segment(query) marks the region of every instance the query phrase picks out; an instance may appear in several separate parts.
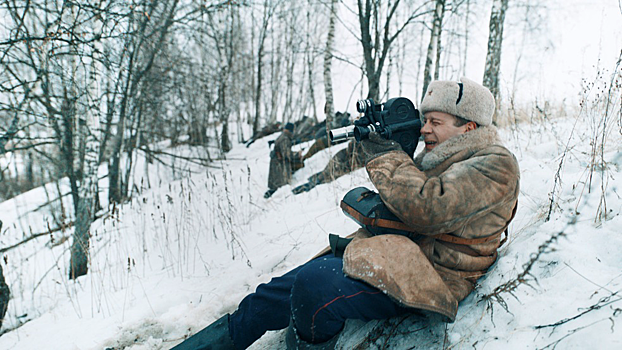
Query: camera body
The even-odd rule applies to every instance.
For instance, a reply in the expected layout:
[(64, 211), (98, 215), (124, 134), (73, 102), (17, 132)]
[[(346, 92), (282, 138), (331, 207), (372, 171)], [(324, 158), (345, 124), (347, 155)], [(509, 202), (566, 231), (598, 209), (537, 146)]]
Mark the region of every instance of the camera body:
[(377, 104), (371, 99), (361, 100), (357, 102), (357, 111), (363, 114), (360, 118), (354, 121), (354, 125), (338, 129), (331, 130), (329, 134), (331, 142), (335, 142), (354, 137), (358, 142), (368, 138), (371, 132), (376, 132), (381, 136), (390, 140), (396, 141), (409, 156), (413, 156), (420, 137), (421, 122), (418, 111), (409, 99), (402, 97), (388, 99), (385, 103)]

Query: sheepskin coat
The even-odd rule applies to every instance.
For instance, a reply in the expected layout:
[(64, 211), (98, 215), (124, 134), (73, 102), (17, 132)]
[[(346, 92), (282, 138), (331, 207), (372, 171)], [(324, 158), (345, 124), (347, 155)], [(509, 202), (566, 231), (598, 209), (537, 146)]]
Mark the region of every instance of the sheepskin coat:
[[(382, 290), (404, 306), (436, 312), (453, 321), (460, 301), (473, 291), (476, 281), (496, 260), (502, 232), (506, 229), (514, 214), (519, 192), (519, 166), (513, 154), (501, 144), (495, 126), (478, 128), (445, 141), (430, 151), (418, 154), (414, 160), (401, 150), (382, 154), (368, 161), (366, 167), (369, 176), (387, 207), (404, 222), (418, 233), (418, 238), (413, 239), (397, 235), (372, 236), (362, 228), (356, 234), (356, 238), (347, 247), (344, 254), (344, 273), (350, 277), (364, 281)], [(441, 239), (440, 235), (469, 239), (456, 243)], [(470, 245), (464, 242), (478, 242)]]

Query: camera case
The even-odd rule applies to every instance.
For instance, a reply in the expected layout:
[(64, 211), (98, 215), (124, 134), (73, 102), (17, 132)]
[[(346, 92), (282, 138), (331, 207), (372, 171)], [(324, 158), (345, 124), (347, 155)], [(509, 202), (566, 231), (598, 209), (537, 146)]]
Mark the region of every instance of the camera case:
[(390, 234), (395, 234), (407, 236), (413, 238), (417, 236), (416, 232), (404, 223), (388, 209), (381, 199), (379, 194), (365, 187), (358, 187), (347, 192), (341, 202), (340, 206), (344, 213), (368, 231), (373, 235)]

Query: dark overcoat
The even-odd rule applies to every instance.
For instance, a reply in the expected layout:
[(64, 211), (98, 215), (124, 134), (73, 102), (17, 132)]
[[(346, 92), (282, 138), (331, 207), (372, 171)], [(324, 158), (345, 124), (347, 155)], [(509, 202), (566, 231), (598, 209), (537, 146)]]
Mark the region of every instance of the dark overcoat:
[(289, 184), (292, 173), (292, 163), (296, 154), (291, 150), (292, 144), (292, 133), (286, 130), (274, 141), (274, 148), (270, 154), (271, 159), (270, 163), (268, 181), (268, 188), (271, 190), (275, 190), (282, 186)]

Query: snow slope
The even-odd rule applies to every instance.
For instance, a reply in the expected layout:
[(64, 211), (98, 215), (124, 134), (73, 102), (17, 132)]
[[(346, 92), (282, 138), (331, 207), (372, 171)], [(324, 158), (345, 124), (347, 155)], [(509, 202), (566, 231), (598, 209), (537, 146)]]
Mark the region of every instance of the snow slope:
[[(174, 172), (141, 161), (135, 176), (141, 194), (93, 224), (90, 273), (76, 281), (67, 281), (71, 229), (32, 240), (5, 253), (3, 269), (13, 294), (0, 339), (0, 349), (168, 349), (226, 313), (234, 311), (238, 302), (256, 286), (302, 263), (326, 246), (328, 233), (348, 234), (358, 227), (337, 208), (342, 196), (354, 186), (372, 186), (363, 168), (298, 196), (291, 195), (291, 186), (281, 187), (271, 199), (264, 200), (269, 159), (266, 140), (276, 138), (276, 134), (256, 142), (249, 148), (237, 144), (224, 158), (205, 167), (189, 164)], [(448, 324), (414, 318), (369, 324), (365, 328), (380, 332), (371, 348), (447, 348), (504, 349), (545, 348), (582, 349), (622, 349), (622, 258), (621, 137), (616, 128), (608, 137), (602, 159), (591, 155), (596, 126), (583, 116), (534, 122), (499, 131), (519, 160), (522, 178), (518, 212), (510, 228), (510, 238), (500, 251), (500, 260), (481, 282), (478, 290), (461, 303), (456, 323)], [(44, 232), (52, 214), (48, 208), (29, 213), (45, 202), (45, 191), (42, 187), (0, 204), (0, 219), (5, 223), (0, 236), (0, 247), (9, 246), (36, 232)], [(303, 182), (308, 176), (322, 169), (332, 154), (345, 145), (337, 145), (314, 156), (294, 175), (293, 186)], [(251, 347), (257, 349), (283, 347), (280, 332), (270, 332)], [(348, 326), (352, 332), (364, 325), (354, 323)], [(555, 201), (548, 221), (549, 212), (551, 197)], [(196, 152), (190, 149), (177, 150), (186, 154)], [(57, 202), (54, 213), (62, 212)], [(72, 206), (64, 202), (64, 212)]]

